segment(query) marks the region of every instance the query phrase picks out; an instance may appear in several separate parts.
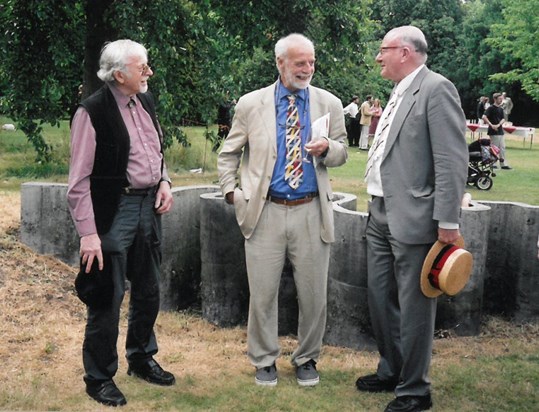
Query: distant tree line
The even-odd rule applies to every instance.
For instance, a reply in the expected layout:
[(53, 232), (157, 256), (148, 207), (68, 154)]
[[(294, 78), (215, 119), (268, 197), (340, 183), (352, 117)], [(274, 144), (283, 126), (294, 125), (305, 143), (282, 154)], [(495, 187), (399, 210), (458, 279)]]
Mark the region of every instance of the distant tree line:
[(55, 124), (69, 117), (80, 101), (79, 86), (83, 84), (82, 95), (87, 96), (101, 85), (96, 76), (99, 54), (104, 42), (128, 37), (146, 45), (155, 74), (151, 81), (151, 90), (158, 96), (160, 119), (169, 139), (188, 144), (181, 127), (190, 124), (207, 125), (214, 124), (217, 105), (228, 90), (233, 98), (274, 81), (277, 75), (272, 49), (277, 39), (292, 32), (303, 33), (315, 42), (317, 63), (314, 84), (332, 91), (347, 105), (352, 95), (371, 94), (385, 101), (392, 87), (390, 83), (380, 78), (375, 58), (383, 34), (392, 27), (408, 24), (416, 25), (425, 32), (430, 46), (428, 66), (452, 80), (458, 88), (467, 117), (473, 117), (478, 96), (505, 90), (515, 103), (513, 122), (520, 124), (538, 124), (539, 93), (539, 43), (537, 39), (539, 0), (472, 0), (316, 0), (156, 0), (149, 2), (130, 0), (5, 0), (0, 6), (0, 111), (15, 120), (36, 149), (38, 161), (50, 161), (52, 150), (42, 136), (42, 123)]

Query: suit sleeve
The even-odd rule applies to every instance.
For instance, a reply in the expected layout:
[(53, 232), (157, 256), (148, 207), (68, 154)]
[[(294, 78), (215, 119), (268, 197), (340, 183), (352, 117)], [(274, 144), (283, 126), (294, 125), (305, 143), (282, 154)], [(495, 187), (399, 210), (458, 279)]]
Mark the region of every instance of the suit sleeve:
[(247, 131), (245, 121), (246, 117), (245, 112), (246, 108), (243, 100), (240, 98), (236, 106), (235, 112), (231, 129), (218, 156), (217, 165), (220, 185), (223, 195), (233, 191), (238, 181), (238, 172), (244, 148), (247, 143)]
[(327, 154), (322, 161), (327, 167), (335, 167), (340, 166), (345, 163), (347, 159), (346, 140), (347, 135), (345, 125), (344, 119), (342, 115), (342, 104), (339, 100), (335, 98), (330, 107), (330, 115), (329, 148)]
[(468, 152), (465, 135), (466, 126), (465, 117), (461, 107), (457, 90), (450, 81), (444, 79), (433, 88), (428, 105), (428, 122), (434, 162), (435, 184), (433, 219), (444, 222), (459, 223), (461, 200), (464, 192), (467, 176)]

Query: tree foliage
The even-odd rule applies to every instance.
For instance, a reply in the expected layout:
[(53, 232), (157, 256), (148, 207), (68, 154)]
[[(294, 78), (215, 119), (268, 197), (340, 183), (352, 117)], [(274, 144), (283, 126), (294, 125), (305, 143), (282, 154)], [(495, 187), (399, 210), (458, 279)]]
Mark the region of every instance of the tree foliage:
[(466, 111), (473, 111), (477, 96), (506, 88), (517, 99), (529, 99), (528, 95), (539, 101), (538, 81), (537, 0), (510, 1), (506, 0), (387, 0), (380, 2), (369, 0), (256, 0), (156, 0), (149, 2), (130, 0), (4, 0), (0, 5), (0, 22), (4, 32), (0, 39), (0, 110), (15, 120), (35, 147), (38, 161), (49, 161), (53, 152), (41, 135), (41, 124), (55, 124), (68, 117), (79, 101), (78, 86), (84, 83), (84, 97), (101, 86), (96, 76), (99, 54), (104, 42), (128, 37), (146, 45), (154, 74), (150, 87), (158, 99), (160, 120), (169, 138), (187, 144), (182, 128), (186, 124), (211, 125), (215, 120), (217, 105), (228, 90), (233, 98), (272, 82), (277, 78), (273, 49), (277, 39), (292, 32), (304, 33), (315, 42), (317, 62), (314, 84), (332, 91), (346, 104), (352, 95), (386, 97), (393, 86), (381, 78), (374, 59), (382, 37), (390, 28), (413, 23), (425, 32), (429, 45), (429, 66), (449, 78), (457, 85)]
[(539, 102), (539, 16), (537, 12), (539, 8), (539, 0), (522, 0), (518, 2), (503, 0), (503, 21), (492, 26), (491, 34), (488, 39), (488, 44), (510, 58), (513, 62), (513, 67), (509, 70), (491, 75), (491, 79), (509, 83), (520, 82), (523, 90), (537, 102)]
[(51, 149), (41, 135), (43, 123), (57, 124), (63, 118), (76, 100), (83, 50), (80, 46), (82, 39), (80, 24), (83, 19), (83, 11), (79, 4), (65, 1), (46, 1), (32, 0), (20, 1), (8, 0), (0, 7), (0, 26), (4, 31), (4, 36), (1, 41), (4, 82), (9, 85), (2, 100), (3, 108), (18, 124), (35, 148), (38, 161), (51, 161)]

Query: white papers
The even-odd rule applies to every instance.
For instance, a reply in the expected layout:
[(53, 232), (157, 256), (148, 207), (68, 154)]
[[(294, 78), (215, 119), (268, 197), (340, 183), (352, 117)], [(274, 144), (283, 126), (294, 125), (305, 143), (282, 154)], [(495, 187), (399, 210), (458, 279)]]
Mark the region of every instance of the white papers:
[(314, 140), (322, 138), (328, 138), (329, 134), (330, 112), (311, 123), (311, 140)]
[[(311, 130), (310, 143), (315, 141), (323, 138), (328, 139), (329, 135), (330, 112), (317, 119), (311, 124)], [(318, 164), (319, 160), (316, 156), (312, 156), (315, 167)]]

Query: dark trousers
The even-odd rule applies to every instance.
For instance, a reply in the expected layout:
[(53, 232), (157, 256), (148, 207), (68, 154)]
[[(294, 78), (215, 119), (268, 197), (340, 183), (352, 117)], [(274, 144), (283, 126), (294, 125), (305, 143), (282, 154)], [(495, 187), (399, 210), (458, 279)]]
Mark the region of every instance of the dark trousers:
[(83, 361), (85, 372), (84, 380), (89, 384), (110, 379), (116, 374), (118, 367), (117, 337), (118, 339), (120, 309), (125, 292), (125, 280), (129, 279), (131, 297), (129, 305), (128, 324), (126, 343), (126, 357), (130, 364), (143, 363), (156, 353), (158, 349), (153, 327), (159, 310), (159, 274), (161, 259), (161, 227), (160, 216), (155, 213), (153, 209), (155, 194), (145, 196), (122, 196), (117, 212), (110, 230), (107, 234), (101, 236), (103, 254), (110, 254), (114, 287), (114, 295), (111, 307), (104, 309), (88, 309), (83, 349)]
[(383, 198), (375, 197), (369, 206), (369, 218), (366, 231), (367, 243), (368, 278), (368, 302), (373, 330), (380, 356), (377, 373), (381, 378), (400, 381), (395, 391), (396, 396), (424, 396), (430, 392), (430, 381), (428, 375), (432, 351), (436, 309), (436, 299), (425, 297), (420, 288), (420, 275), (423, 262), (432, 244), (405, 244), (396, 240), (390, 232)]
[(361, 131), (361, 125), (359, 124), (359, 120), (356, 118), (350, 118), (349, 123), (347, 130), (347, 134), (348, 142), (350, 147), (358, 146), (359, 144), (360, 135)]

